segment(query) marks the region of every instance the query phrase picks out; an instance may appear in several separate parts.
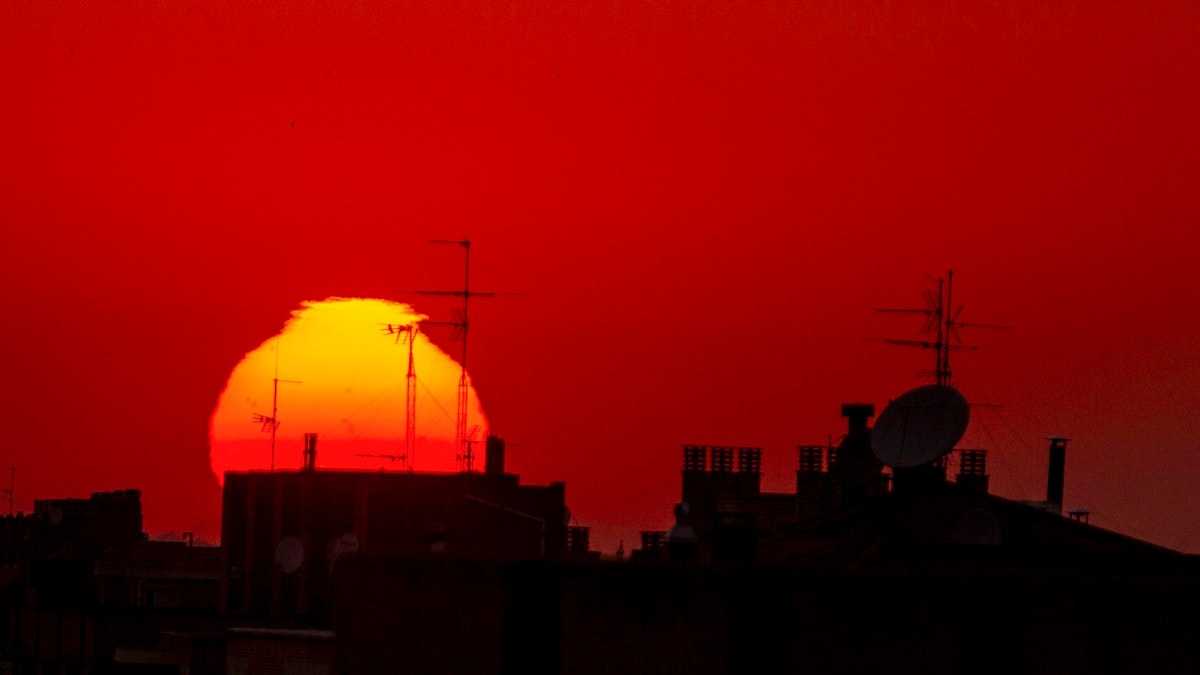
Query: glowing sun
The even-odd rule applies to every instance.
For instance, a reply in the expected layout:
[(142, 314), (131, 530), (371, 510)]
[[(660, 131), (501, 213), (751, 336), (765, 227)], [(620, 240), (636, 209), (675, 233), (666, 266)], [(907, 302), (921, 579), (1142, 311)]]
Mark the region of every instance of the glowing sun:
[[(390, 470), (451, 471), (456, 469), (455, 422), (460, 365), (426, 338), (419, 327), (424, 318), (406, 305), (373, 299), (334, 298), (301, 304), (279, 333), (246, 355), (232, 372), (210, 420), (210, 459), (213, 472), (222, 483), (225, 471), (281, 469), (297, 469), (302, 465), (304, 433), (318, 433), (316, 463), (319, 468)], [(415, 434), (412, 457), (406, 452), (407, 384), (410, 334), (415, 377)], [(468, 378), (468, 429), (477, 429), (477, 437), (483, 439), (487, 422)], [(415, 326), (413, 331), (396, 331), (396, 326)]]

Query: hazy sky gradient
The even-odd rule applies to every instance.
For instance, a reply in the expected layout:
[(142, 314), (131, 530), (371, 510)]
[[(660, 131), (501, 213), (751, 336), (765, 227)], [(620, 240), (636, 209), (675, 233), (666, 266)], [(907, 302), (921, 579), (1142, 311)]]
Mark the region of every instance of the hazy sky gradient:
[[(17, 467), (17, 502), (140, 486), (150, 531), (192, 530), (216, 537), (220, 495), (208, 467), (207, 422), (229, 373), (245, 353), (272, 336), (301, 301), (337, 296), (407, 299), (401, 289), (454, 287), (461, 281), (460, 252), (426, 244), (425, 239), (471, 237), (478, 288), (526, 292), (475, 304), (470, 369), (494, 431), (510, 441), (509, 466), (529, 481), (566, 480), (571, 510), (605, 550), (671, 523), (683, 443), (762, 445), (768, 488), (792, 489), (798, 443), (822, 442), (844, 431), (843, 401), (885, 402), (924, 380), (931, 355), (863, 340), (870, 337), (918, 337), (919, 319), (875, 314), (876, 306), (918, 305), (927, 277), (954, 267), (965, 320), (1010, 324), (1013, 331), (966, 334), (981, 350), (955, 356), (955, 380), (970, 400), (1004, 406), (977, 410), (964, 443), (989, 448), (994, 492), (1017, 499), (1044, 497), (1047, 434), (1069, 435), (1066, 503), (1093, 509), (1093, 523), (1189, 550), (1200, 550), (1200, 426), (1196, 413), (1200, 352), (1198, 237), (1200, 21), (1195, 2), (920, 3), (336, 3), (331, 7), (270, 3), (0, 3), (0, 282), (4, 291), (3, 457)], [(415, 309), (448, 320), (450, 304), (429, 300)]]

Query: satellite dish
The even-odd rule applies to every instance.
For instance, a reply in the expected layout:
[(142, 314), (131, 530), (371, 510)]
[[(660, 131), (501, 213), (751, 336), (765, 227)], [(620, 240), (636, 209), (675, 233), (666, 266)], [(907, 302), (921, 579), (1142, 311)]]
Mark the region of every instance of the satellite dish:
[(896, 468), (910, 468), (930, 463), (949, 452), (964, 434), (969, 421), (969, 404), (962, 394), (949, 385), (927, 385), (907, 391), (888, 405), (879, 416), (871, 433), (871, 445), (875, 456), (886, 465)]
[(277, 544), (276, 551), (276, 562), (280, 565), (283, 572), (289, 574), (295, 572), (302, 566), (304, 559), (304, 547), (302, 542), (295, 536), (289, 536), (284, 538)]
[(50, 511), (49, 517), (51, 524), (57, 525), (61, 522), (64, 516), (63, 508), (56, 506), (54, 506)]

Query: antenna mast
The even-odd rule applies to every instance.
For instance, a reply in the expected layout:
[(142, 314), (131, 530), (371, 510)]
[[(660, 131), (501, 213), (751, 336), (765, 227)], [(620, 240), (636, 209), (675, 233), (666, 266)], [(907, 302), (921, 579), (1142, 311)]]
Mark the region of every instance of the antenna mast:
[(253, 421), (261, 425), (261, 431), (271, 433), (271, 447), (270, 470), (275, 471), (275, 456), (276, 432), (280, 423), (278, 417), (278, 383), (291, 383), (300, 384), (300, 381), (282, 379), (278, 378), (279, 370), (279, 338), (276, 336), (275, 373), (273, 384), (272, 414), (268, 416), (253, 414)]
[(429, 243), (456, 245), (462, 247), (464, 254), (464, 282), (462, 290), (432, 291), (416, 291), (425, 295), (437, 295), (462, 297), (461, 313), (454, 322), (440, 322), (455, 326), (457, 335), (461, 337), (460, 379), (458, 385), (455, 438), (456, 456), (461, 471), (471, 471), (470, 450), (466, 444), (468, 440), (468, 390), (467, 367), (469, 323), (469, 301), (472, 296), (491, 297), (496, 293), (475, 291), (470, 289), (470, 240), (466, 238), (460, 240), (452, 240), (430, 239)]
[(1001, 329), (1006, 329), (1010, 326), (962, 322), (957, 320), (965, 306), (952, 307), (953, 270), (949, 269), (945, 279), (941, 278), (934, 279), (937, 285), (937, 291), (927, 290), (921, 292), (926, 304), (925, 308), (881, 308), (876, 310), (885, 313), (913, 313), (924, 314), (927, 318), (922, 330), (925, 334), (934, 333), (934, 341), (921, 340), (883, 339), (885, 343), (919, 347), (933, 350), (935, 355), (935, 380), (937, 384), (947, 386), (951, 385), (950, 351), (955, 350), (978, 350), (978, 345), (962, 345), (958, 331), (958, 327), (971, 327)]
[[(400, 456), (388, 455), (359, 455), (363, 456), (379, 456), (389, 458), (393, 461), (404, 460), (406, 469), (413, 470), (415, 463), (416, 417), (416, 378), (414, 354), (414, 343), (419, 330), (419, 323), (415, 322), (408, 324), (385, 324), (384, 332), (389, 335), (395, 335), (397, 343), (405, 340), (408, 345), (408, 363), (406, 379), (406, 415), (405, 438), (405, 454)], [(430, 325), (445, 325), (454, 326), (456, 330), (461, 328), (461, 324), (457, 322), (423, 321)]]
[(408, 345), (408, 360), (406, 380), (406, 415), (405, 438), (405, 453), (398, 457), (391, 455), (378, 455), (387, 457), (392, 461), (403, 460), (405, 468), (412, 471), (415, 460), (415, 432), (416, 404), (415, 387), (416, 381), (414, 355), (414, 343), (419, 327), (416, 323), (402, 325), (386, 324), (385, 332), (389, 334), (396, 334), (396, 342), (406, 341)]

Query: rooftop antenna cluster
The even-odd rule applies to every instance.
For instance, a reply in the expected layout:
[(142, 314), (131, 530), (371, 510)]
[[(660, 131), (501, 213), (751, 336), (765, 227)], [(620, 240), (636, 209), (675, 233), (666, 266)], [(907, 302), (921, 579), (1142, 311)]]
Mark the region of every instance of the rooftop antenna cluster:
[(460, 376), (458, 385), (455, 436), (455, 445), (459, 470), (469, 472), (471, 468), (471, 451), (468, 443), (474, 440), (468, 437), (468, 389), (467, 368), (470, 298), (475, 297), (493, 297), (497, 293), (472, 290), (470, 286), (470, 240), (465, 238), (461, 240), (430, 239), (429, 243), (460, 246), (464, 253), (464, 282), (461, 290), (420, 290), (415, 292), (419, 294), (460, 297), (462, 301), (461, 309), (455, 312), (453, 322), (436, 322), (455, 327), (454, 337), (461, 340)]
[(951, 451), (966, 431), (970, 416), (970, 403), (951, 383), (950, 352), (957, 350), (979, 348), (974, 345), (962, 344), (958, 331), (959, 327), (1004, 328), (1008, 327), (959, 321), (964, 306), (955, 307), (952, 302), (953, 270), (948, 270), (946, 278), (933, 279), (937, 287), (936, 292), (927, 288), (923, 293), (925, 308), (881, 308), (880, 312), (924, 314), (926, 318), (922, 331), (933, 339), (919, 340), (884, 339), (886, 343), (932, 349), (935, 356), (935, 383), (911, 389), (889, 403), (877, 419), (871, 431), (871, 448), (877, 459), (897, 471), (929, 466), (942, 467), (942, 458)]
[(935, 357), (934, 375), (936, 384), (949, 386), (951, 382), (950, 352), (958, 350), (977, 350), (979, 346), (963, 344), (957, 328), (964, 327), (1000, 329), (1006, 329), (1010, 326), (965, 322), (958, 319), (965, 307), (961, 305), (956, 308), (952, 305), (953, 273), (951, 268), (945, 278), (932, 279), (936, 284), (938, 290), (927, 289), (922, 292), (925, 303), (925, 308), (880, 308), (876, 311), (884, 313), (912, 313), (926, 315), (926, 320), (921, 332), (932, 336), (932, 340), (884, 339), (885, 343), (924, 348), (933, 350)]

